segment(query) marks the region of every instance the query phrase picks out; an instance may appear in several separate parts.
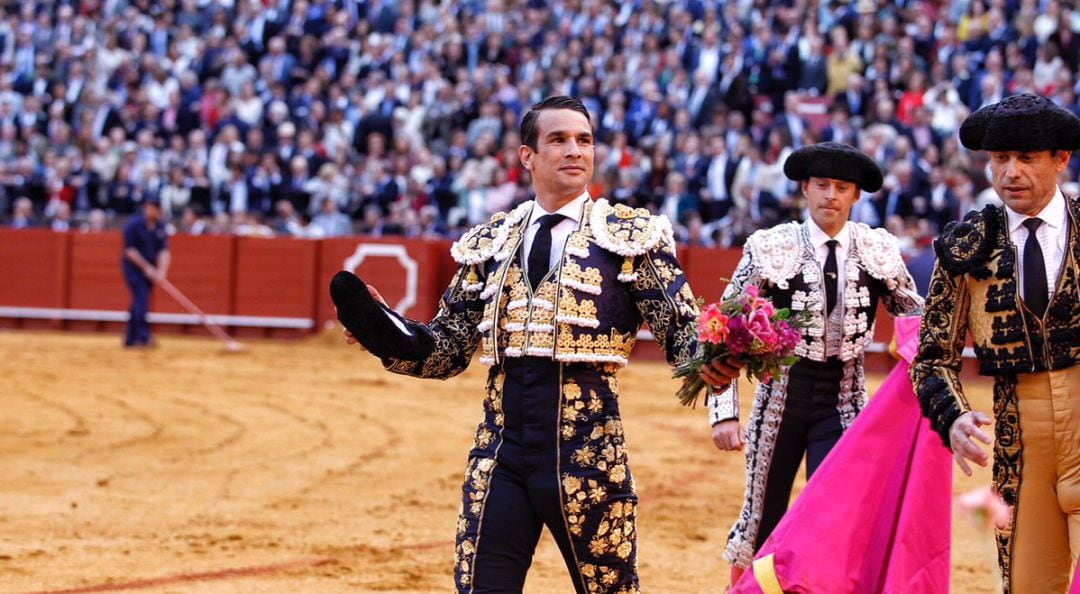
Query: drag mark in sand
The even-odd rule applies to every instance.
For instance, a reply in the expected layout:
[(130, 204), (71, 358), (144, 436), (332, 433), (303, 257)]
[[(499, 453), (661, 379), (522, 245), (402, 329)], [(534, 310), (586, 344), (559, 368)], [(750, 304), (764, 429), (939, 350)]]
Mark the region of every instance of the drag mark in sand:
[(268, 565), (244, 567), (197, 573), (184, 573), (124, 582), (114, 582), (67, 589), (32, 592), (26, 594), (87, 594), (116, 592), (145, 589), (193, 582), (225, 580), (275, 574), (293, 570), (321, 566), (334, 562), (333, 558), (319, 558), (286, 562)]

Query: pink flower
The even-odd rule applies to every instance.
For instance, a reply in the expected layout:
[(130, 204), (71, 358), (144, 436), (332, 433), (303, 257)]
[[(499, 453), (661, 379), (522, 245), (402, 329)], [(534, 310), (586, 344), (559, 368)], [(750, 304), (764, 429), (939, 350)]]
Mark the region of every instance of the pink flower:
[(774, 351), (779, 342), (779, 337), (773, 327), (769, 316), (764, 310), (760, 309), (752, 312), (747, 321), (747, 328), (756, 341), (751, 351), (757, 354)]
[(710, 304), (701, 315), (699, 322), (699, 337), (701, 341), (717, 345), (722, 344), (726, 341), (729, 335), (729, 317), (721, 312), (720, 307), (716, 304)]
[(691, 360), (679, 366), (673, 376), (684, 380), (677, 396), (685, 406), (695, 403), (705, 384), (700, 374), (701, 367), (714, 357), (731, 357), (745, 366), (747, 375), (763, 382), (770, 382), (785, 365), (796, 359), (792, 354), (802, 341), (802, 330), (805, 324), (804, 316), (777, 309), (759, 287), (751, 285), (719, 302), (705, 305), (698, 322), (698, 354)]
[(764, 311), (769, 318), (775, 315), (775, 309), (773, 303), (767, 299), (758, 297), (751, 300), (751, 309), (755, 311)]
[(776, 330), (780, 338), (779, 340), (781, 348), (786, 351), (790, 351), (797, 347), (802, 338), (801, 332), (795, 328), (787, 321), (782, 320), (775, 323)]
[(732, 355), (736, 357), (740, 357), (750, 350), (754, 337), (747, 327), (744, 316), (735, 316), (730, 318), (728, 323), (729, 329), (729, 335), (727, 343), (728, 348)]
[(960, 511), (967, 516), (978, 526), (984, 526), (991, 521), (999, 530), (1005, 530), (1012, 522), (1013, 509), (990, 487), (982, 487), (970, 491), (959, 496), (957, 500)]

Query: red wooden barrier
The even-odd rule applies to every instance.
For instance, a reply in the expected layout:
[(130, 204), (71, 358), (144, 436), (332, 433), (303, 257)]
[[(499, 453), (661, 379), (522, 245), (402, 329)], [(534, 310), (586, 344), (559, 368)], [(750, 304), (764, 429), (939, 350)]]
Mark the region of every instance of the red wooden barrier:
[[(451, 242), (384, 238), (349, 237), (315, 241), (284, 238), (269, 239), (222, 236), (176, 236), (171, 239), (172, 261), (169, 278), (206, 313), (250, 317), (246, 320), (233, 319), (233, 331), (240, 335), (291, 336), (306, 334), (308, 329), (277, 328), (281, 317), (289, 323), (314, 323), (315, 329), (335, 317), (327, 289), (331, 275), (348, 266), (378, 288), (388, 301), (409, 317), (427, 322), (436, 312), (438, 300), (457, 267), (448, 254)], [(122, 235), (115, 231), (93, 234), (0, 229), (0, 307), (44, 308), (76, 310), (74, 317), (93, 317), (94, 312), (105, 312), (105, 319), (127, 311), (131, 300), (121, 274)], [(708, 301), (719, 299), (742, 254), (740, 249), (722, 250), (680, 246), (678, 255), (696, 294)], [(0, 315), (0, 326), (29, 327), (64, 327), (69, 329), (122, 331), (123, 322), (68, 320), (61, 325), (55, 321)], [(155, 290), (151, 310), (156, 313), (188, 313), (164, 292)], [(891, 337), (892, 320), (882, 307), (874, 340), (885, 344)], [(198, 324), (157, 325), (164, 331), (203, 332)], [(643, 346), (645, 359), (651, 347)]]
[[(46, 308), (64, 308), (68, 289), (67, 273), (69, 254), (69, 236), (64, 233), (56, 233), (46, 229), (0, 229), (0, 306)], [(29, 328), (56, 328), (60, 325), (55, 321), (23, 319), (16, 321), (9, 320), (1, 326)]]
[(699, 247), (681, 247), (678, 251), (678, 258), (683, 266), (695, 295), (699, 296), (707, 302), (711, 302), (719, 300), (742, 255), (741, 250), (731, 249), (719, 249)]
[[(204, 312), (210, 315), (232, 313), (234, 297), (233, 284), (236, 261), (236, 237), (221, 235), (195, 236), (189, 235), (176, 235), (170, 239), (171, 263), (168, 275), (170, 281)], [(190, 313), (164, 290), (155, 290), (155, 306), (151, 311), (173, 313)], [(210, 334), (202, 325), (180, 324), (155, 325), (155, 330), (160, 329), (167, 332)]]
[[(282, 238), (236, 238), (235, 295), (235, 314), (239, 316), (264, 316), (311, 319), (316, 310), (315, 303), (315, 281), (320, 242), (300, 239)], [(236, 330), (237, 335), (294, 336), (306, 334), (306, 330), (245, 328)]]
[[(70, 278), (70, 295), (65, 307), (78, 310), (100, 310), (129, 311), (131, 301), (121, 268), (122, 264), (123, 236), (119, 230), (87, 234), (71, 233), (71, 253), (70, 270), (66, 271)], [(125, 324), (121, 322), (111, 322), (71, 320), (64, 323), (66, 328), (79, 331), (100, 330), (122, 332)], [(155, 290), (151, 303), (152, 310), (159, 298)]]
[[(130, 299), (122, 271), (123, 237), (117, 230), (99, 233), (87, 234), (72, 234), (71, 281), (71, 291), (68, 307), (74, 309), (111, 310), (128, 310), (130, 306)], [(156, 295), (152, 305), (157, 303)]]

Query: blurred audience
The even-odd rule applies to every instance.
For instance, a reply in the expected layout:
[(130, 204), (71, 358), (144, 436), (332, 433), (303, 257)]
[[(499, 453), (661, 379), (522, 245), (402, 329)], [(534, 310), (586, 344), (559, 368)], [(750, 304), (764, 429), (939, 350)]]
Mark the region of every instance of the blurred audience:
[[(947, 223), (993, 199), (982, 159), (963, 150), (955, 138), (957, 127), (972, 110), (1012, 93), (1036, 92), (1079, 114), (1080, 12), (1069, 3), (1028, 0), (701, 2), (696, 0), (550, 3), (514, 0), (378, 2), (141, 0), (132, 2), (27, 2), (0, 6), (0, 225), (60, 230), (118, 228), (148, 200), (159, 201), (173, 233), (226, 233), (320, 237), (353, 234), (448, 238), (528, 198), (529, 177), (517, 161), (519, 117), (530, 104), (552, 93), (580, 96), (591, 110), (597, 137), (594, 195), (668, 215), (681, 243), (736, 248), (754, 229), (801, 217), (802, 200), (781, 171), (790, 150), (822, 139), (854, 144), (876, 158), (887, 174), (886, 188), (859, 201), (854, 217), (900, 234), (914, 256)], [(1061, 178), (1071, 183), (1080, 165), (1074, 164)]]

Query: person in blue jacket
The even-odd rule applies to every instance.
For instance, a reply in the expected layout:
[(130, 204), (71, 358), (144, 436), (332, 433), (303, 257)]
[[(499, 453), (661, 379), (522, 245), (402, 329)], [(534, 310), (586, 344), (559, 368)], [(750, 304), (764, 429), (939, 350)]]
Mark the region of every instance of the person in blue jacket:
[(124, 276), (132, 295), (132, 301), (125, 339), (125, 347), (142, 347), (153, 346), (148, 317), (151, 294), (154, 284), (165, 278), (170, 264), (170, 253), (168, 245), (168, 235), (163, 220), (163, 211), (160, 203), (155, 197), (144, 200), (143, 212), (132, 217), (125, 226), (122, 264)]

